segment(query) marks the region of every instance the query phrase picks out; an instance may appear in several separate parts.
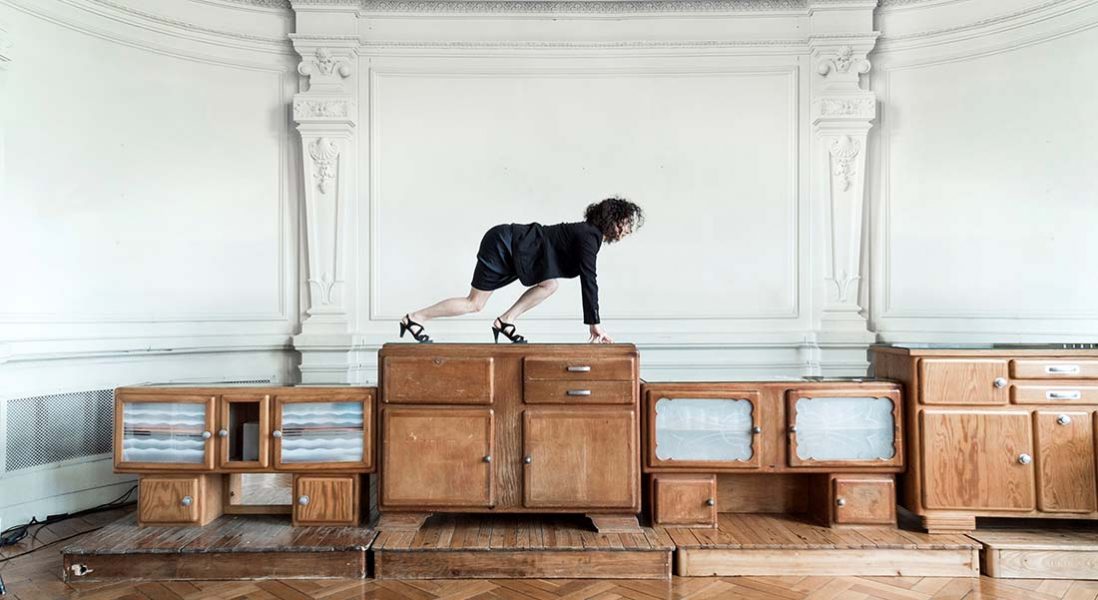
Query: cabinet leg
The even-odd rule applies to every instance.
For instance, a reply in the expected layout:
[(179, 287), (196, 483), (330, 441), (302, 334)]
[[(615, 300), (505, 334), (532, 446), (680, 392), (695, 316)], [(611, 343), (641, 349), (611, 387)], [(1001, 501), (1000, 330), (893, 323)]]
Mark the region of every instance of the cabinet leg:
[(586, 516), (590, 519), (594, 527), (598, 533), (643, 533), (635, 514), (587, 514)]
[(382, 513), (378, 521), (376, 528), (380, 531), (397, 531), (414, 532), (419, 530), (431, 513)]
[(970, 532), (976, 530), (976, 520), (975, 516), (959, 515), (942, 516), (919, 516), (921, 525), (929, 534), (952, 534)]

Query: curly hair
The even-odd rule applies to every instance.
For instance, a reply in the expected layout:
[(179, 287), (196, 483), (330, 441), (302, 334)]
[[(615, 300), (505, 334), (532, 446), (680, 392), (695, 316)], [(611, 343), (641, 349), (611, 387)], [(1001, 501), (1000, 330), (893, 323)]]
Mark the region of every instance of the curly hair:
[(585, 210), (584, 217), (586, 222), (600, 229), (608, 242), (612, 243), (620, 240), (624, 233), (635, 231), (643, 225), (645, 219), (643, 210), (636, 204), (624, 198), (614, 196), (589, 205)]

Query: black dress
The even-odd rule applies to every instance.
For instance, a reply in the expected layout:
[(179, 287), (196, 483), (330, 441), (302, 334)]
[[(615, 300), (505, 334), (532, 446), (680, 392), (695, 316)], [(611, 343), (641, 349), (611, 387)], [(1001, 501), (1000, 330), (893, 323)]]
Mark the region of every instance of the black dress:
[(544, 226), (538, 223), (497, 225), (488, 230), (481, 240), (471, 286), (484, 292), (498, 289), (518, 279), (524, 286), (531, 286), (549, 279), (580, 277), (584, 322), (588, 324), (599, 324), (596, 261), (603, 237), (600, 229), (585, 222), (576, 222)]

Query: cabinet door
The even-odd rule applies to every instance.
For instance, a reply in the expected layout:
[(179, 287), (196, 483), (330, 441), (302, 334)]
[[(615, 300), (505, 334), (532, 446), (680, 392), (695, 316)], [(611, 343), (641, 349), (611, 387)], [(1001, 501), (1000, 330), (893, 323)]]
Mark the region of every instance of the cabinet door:
[(332, 470), (349, 471), (367, 471), (373, 468), (372, 435), (373, 394), (369, 392), (348, 393), (342, 391), (329, 394), (275, 396), (273, 430), (274, 469), (298, 471)]
[(404, 404), (491, 404), (493, 400), (494, 366), (492, 357), (468, 358), (457, 358), (421, 356), (408, 357), (383, 357), (381, 377), (384, 403)]
[(227, 394), (220, 397), (218, 440), (218, 464), (220, 469), (226, 471), (250, 471), (266, 469), (270, 461), (270, 395), (249, 395)]
[(1088, 513), (1096, 510), (1094, 439), (1090, 413), (1080, 411), (1039, 411), (1034, 414), (1035, 440), (1037, 448), (1037, 474), (1038, 506), (1040, 510), (1051, 512), (1073, 512)]
[(651, 498), (653, 522), (659, 525), (697, 527), (716, 527), (718, 518), (717, 510), (717, 477), (712, 475), (657, 474), (652, 476)]
[(486, 408), (434, 408), (428, 409), (387, 407), (382, 410), (382, 438), (381, 503), (383, 507), (489, 507), (494, 505), (493, 439), (494, 412)]
[(524, 504), (528, 507), (553, 508), (638, 508), (639, 479), (636, 441), (637, 435), (636, 412), (632, 410), (530, 409), (524, 412), (523, 440), (524, 444)]
[(990, 412), (953, 410), (924, 410), (921, 415), (924, 507), (931, 509), (976, 509), (1030, 511), (1035, 507), (1033, 454), (1029, 412), (1015, 411)]
[(757, 469), (761, 463), (759, 442), (762, 422), (758, 391), (729, 391), (725, 392), (701, 391), (666, 395), (657, 391), (648, 391), (648, 460), (651, 467), (700, 467), (704, 469)]
[(359, 488), (357, 475), (340, 475), (328, 476), (294, 475), (294, 496), (293, 525), (342, 525), (353, 526), (358, 524), (359, 508)]
[(1007, 360), (997, 359), (955, 359), (921, 358), (919, 362), (920, 399), (923, 404), (990, 405), (998, 405), (1007, 403), (1008, 365)]
[(141, 479), (139, 485), (138, 518), (141, 524), (190, 524), (199, 522), (204, 496), (201, 489), (201, 481), (198, 476), (189, 477), (167, 476), (146, 476)]
[(120, 471), (191, 471), (212, 470), (214, 466), (214, 449), (213, 437), (215, 396), (191, 395), (126, 393), (115, 401), (115, 468)]
[(848, 389), (808, 390), (790, 390), (787, 395), (787, 411), (789, 438), (789, 462), (790, 466), (823, 467), (900, 467), (903, 463), (902, 435), (900, 429), (901, 411), (899, 390), (883, 390), (872, 392), (852, 388)]

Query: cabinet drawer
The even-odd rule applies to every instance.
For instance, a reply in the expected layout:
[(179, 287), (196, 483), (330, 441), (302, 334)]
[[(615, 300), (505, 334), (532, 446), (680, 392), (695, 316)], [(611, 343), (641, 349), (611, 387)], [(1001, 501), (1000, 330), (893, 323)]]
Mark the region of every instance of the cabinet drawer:
[(1011, 401), (1016, 404), (1098, 404), (1098, 386), (1042, 385), (1023, 384), (1011, 386)]
[(333, 476), (294, 475), (294, 486), (293, 526), (341, 525), (357, 526), (359, 521), (359, 479), (357, 475)]
[(548, 380), (526, 381), (523, 398), (526, 403), (563, 404), (568, 403), (591, 404), (631, 404), (634, 400), (634, 383), (630, 381), (574, 381)]
[(994, 359), (924, 359), (919, 360), (920, 400), (923, 404), (940, 405), (982, 405), (1003, 404), (1007, 402), (1008, 369), (1006, 360)]
[(140, 525), (204, 525), (220, 515), (221, 475), (178, 476), (174, 475), (142, 476), (139, 482), (138, 521)]
[(832, 479), (832, 522), (836, 524), (893, 524), (895, 520), (895, 487), (892, 477), (875, 477), (837, 476)]
[(667, 526), (716, 528), (717, 524), (717, 483), (715, 475), (653, 475), (651, 488), (653, 513), (651, 518), (655, 524)]
[(1011, 361), (1011, 373), (1014, 378), (1023, 379), (1098, 379), (1098, 360), (1092, 359), (1016, 359)]
[(425, 404), (492, 404), (493, 384), (494, 367), (492, 358), (396, 357), (386, 357), (384, 361), (382, 376), (383, 403)]
[(593, 358), (560, 358), (526, 357), (524, 361), (524, 376), (526, 380), (539, 379), (583, 380), (634, 380), (635, 362), (633, 357)]

